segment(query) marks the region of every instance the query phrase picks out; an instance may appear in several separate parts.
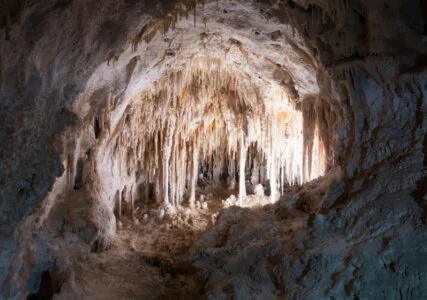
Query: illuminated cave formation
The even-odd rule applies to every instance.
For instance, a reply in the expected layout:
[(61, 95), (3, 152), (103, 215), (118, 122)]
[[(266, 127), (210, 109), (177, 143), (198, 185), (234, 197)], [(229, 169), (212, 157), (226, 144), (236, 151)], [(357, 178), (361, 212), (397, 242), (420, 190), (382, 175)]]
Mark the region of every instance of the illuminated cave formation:
[[(193, 58), (185, 68), (169, 71), (161, 81), (134, 97), (118, 123), (121, 130), (113, 133), (106, 148), (98, 153), (100, 177), (110, 181), (106, 185), (117, 189), (119, 194), (126, 186), (132, 193), (137, 182), (149, 186), (156, 185), (156, 199), (166, 207), (187, 204), (194, 207), (196, 184), (200, 176), (207, 176), (219, 184), (223, 179), (233, 186), (237, 176), (239, 180), (239, 198), (243, 202), (246, 195), (246, 172), (251, 173), (251, 185), (260, 184), (266, 185), (269, 180), (273, 203), (285, 186), (301, 184), (323, 175), (325, 168), (324, 142), (320, 140), (316, 117), (312, 116), (303, 125), (303, 112), (296, 108), (297, 104), (291, 100), (283, 87), (270, 85), (266, 82), (264, 88), (258, 88), (247, 73), (243, 73), (236, 67), (229, 66), (218, 58), (202, 56)], [(115, 109), (108, 102), (101, 110), (99, 119), (108, 120), (108, 111)], [(100, 129), (111, 135), (111, 129), (107, 124)], [(183, 197), (189, 189), (190, 199)]]
[(427, 299), (426, 224), (426, 89), (426, 1), (380, 0), (232, 0), (206, 1), (182, 0), (137, 1), (99, 0), (7, 0), (0, 2), (0, 255), (0, 299), (396, 299)]

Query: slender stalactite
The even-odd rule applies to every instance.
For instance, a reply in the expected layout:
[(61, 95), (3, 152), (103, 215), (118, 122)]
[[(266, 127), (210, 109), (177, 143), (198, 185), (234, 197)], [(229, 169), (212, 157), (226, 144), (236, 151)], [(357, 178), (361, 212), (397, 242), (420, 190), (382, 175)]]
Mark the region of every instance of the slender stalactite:
[(244, 128), (240, 129), (240, 144), (239, 165), (239, 193), (238, 197), (240, 206), (242, 205), (244, 200), (246, 197), (246, 193), (245, 172), (246, 160), (247, 148), (245, 143)]

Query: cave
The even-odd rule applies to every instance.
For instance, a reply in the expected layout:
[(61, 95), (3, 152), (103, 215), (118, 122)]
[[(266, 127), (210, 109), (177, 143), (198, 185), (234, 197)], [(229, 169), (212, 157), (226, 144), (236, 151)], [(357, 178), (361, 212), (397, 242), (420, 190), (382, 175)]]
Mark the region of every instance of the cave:
[(0, 299), (427, 299), (427, 51), (426, 0), (195, 0), (103, 0), (3, 0), (0, 5)]

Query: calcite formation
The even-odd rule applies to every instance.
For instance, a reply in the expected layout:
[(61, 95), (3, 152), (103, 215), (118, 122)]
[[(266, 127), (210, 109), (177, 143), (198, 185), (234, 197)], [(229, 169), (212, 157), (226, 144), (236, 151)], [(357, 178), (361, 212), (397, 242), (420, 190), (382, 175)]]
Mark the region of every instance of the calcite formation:
[[(195, 297), (249, 299), (291, 298), (324, 299), (427, 298), (426, 223), (427, 100), (426, 53), (427, 3), (423, 0), (306, 0), (218, 1), (184, 0), (134, 1), (23, 0), (0, 2), (0, 298), (15, 299), (55, 294), (58, 298), (153, 297), (141, 290), (132, 296), (95, 288), (98, 276), (79, 281), (78, 270), (72, 266), (85, 251), (107, 264), (109, 252), (120, 258), (123, 239), (131, 239), (131, 252), (124, 261), (136, 269), (134, 259), (151, 242), (128, 236), (131, 229), (141, 236), (160, 236), (156, 251), (168, 253), (174, 242), (168, 235), (173, 229), (189, 250), (188, 227), (200, 233), (212, 226), (201, 238), (190, 241), (197, 246), (189, 256), (203, 283), (201, 289), (191, 284)], [(145, 254), (144, 261), (151, 266), (162, 266), (166, 283), (177, 277), (171, 270)], [(122, 281), (131, 284), (129, 278), (114, 266)], [(144, 265), (137, 275), (151, 274)], [(214, 187), (215, 195), (199, 189)], [(52, 286), (46, 293), (46, 281)]]

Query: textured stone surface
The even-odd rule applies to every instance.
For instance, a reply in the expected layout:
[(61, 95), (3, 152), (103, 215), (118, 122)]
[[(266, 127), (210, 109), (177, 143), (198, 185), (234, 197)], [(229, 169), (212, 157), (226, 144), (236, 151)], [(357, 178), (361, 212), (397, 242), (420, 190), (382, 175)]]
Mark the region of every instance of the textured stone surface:
[[(267, 98), (257, 96), (267, 86), (280, 86), (301, 114), (305, 150), (310, 148), (317, 133), (324, 148), (327, 172), (324, 177), (285, 192), (278, 203), (259, 209), (229, 207), (219, 217), (216, 227), (206, 234), (194, 256), (206, 280), (205, 293), (210, 298), (265, 299), (277, 297), (355, 299), (395, 298), (422, 299), (427, 297), (426, 224), (427, 86), (425, 53), (427, 49), (425, 1), (349, 1), (327, 0), (213, 1), (195, 6), (193, 1), (181, 1), (189, 7), (188, 18), (180, 1), (101, 1), (46, 0), (42, 1), (2, 1), (0, 9), (0, 298), (20, 299), (38, 291), (43, 272), (49, 269), (67, 275), (74, 249), (87, 245), (94, 251), (108, 250), (116, 231), (116, 218), (113, 211), (119, 198), (126, 204), (139, 195), (138, 186), (145, 180), (137, 174), (141, 169), (137, 158), (141, 136), (152, 128), (172, 128), (162, 122), (162, 102), (147, 103), (141, 95), (159, 93), (171, 86), (177, 86), (170, 76), (195, 64), (205, 67), (204, 83), (215, 78), (207, 66), (214, 61), (221, 61), (241, 85), (235, 89), (247, 100)], [(143, 169), (161, 183), (159, 174), (149, 173), (145, 164)], [(164, 181), (153, 189), (161, 195)]]

